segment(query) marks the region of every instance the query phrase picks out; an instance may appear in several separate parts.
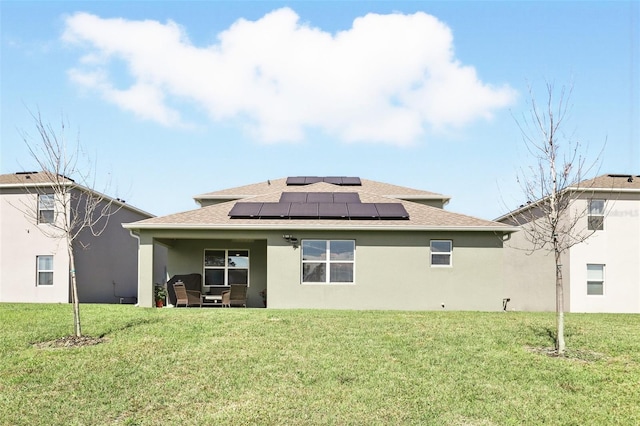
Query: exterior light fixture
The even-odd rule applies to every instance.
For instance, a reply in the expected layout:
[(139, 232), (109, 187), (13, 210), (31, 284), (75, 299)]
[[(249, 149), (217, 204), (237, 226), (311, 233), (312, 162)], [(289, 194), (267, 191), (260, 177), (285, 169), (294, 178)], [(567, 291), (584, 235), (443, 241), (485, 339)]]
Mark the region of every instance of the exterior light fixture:
[(283, 239), (288, 243), (292, 245), (294, 249), (298, 247), (298, 239), (295, 237), (291, 235), (285, 234), (287, 235), (283, 235)]

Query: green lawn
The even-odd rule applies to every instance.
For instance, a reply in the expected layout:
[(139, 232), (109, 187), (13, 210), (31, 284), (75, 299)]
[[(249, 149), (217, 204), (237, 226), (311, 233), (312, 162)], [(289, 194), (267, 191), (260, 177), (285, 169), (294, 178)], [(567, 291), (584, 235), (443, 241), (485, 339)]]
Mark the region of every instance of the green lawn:
[(121, 305), (82, 305), (84, 334), (106, 337), (105, 343), (77, 348), (41, 349), (32, 344), (61, 337), (72, 332), (72, 311), (69, 305), (0, 304), (0, 423), (10, 425), (76, 425), (119, 424), (125, 425), (240, 424), (281, 425), (332, 424), (376, 425), (415, 424), (454, 425), (555, 424), (579, 425), (640, 424), (640, 315), (566, 315), (568, 358), (551, 358), (537, 349), (552, 346), (553, 313), (400, 312), (230, 309), (147, 309)]

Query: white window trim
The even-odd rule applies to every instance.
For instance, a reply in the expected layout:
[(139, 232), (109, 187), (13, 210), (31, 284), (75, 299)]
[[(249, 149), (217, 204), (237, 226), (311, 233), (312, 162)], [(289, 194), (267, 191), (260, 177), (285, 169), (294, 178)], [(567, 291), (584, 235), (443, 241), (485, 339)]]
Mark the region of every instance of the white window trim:
[[(39, 255), (37, 256), (36, 257), (36, 286), (39, 287), (49, 287), (53, 286), (54, 282), (53, 279), (54, 275), (53, 262), (53, 255)], [(44, 258), (45, 257), (50, 257), (51, 259), (52, 269), (40, 269), (40, 261), (39, 263), (40, 258)], [(51, 273), (52, 277), (52, 284), (41, 284), (40, 281), (40, 274), (43, 273)]]
[[(56, 219), (55, 202), (55, 194), (38, 194), (37, 199), (38, 210), (37, 215), (37, 220), (38, 224), (50, 224), (55, 223)], [(41, 196), (52, 197), (53, 206), (50, 208), (43, 209), (41, 203)], [(50, 211), (54, 214), (50, 222), (41, 220), (42, 216), (41, 212)]]
[[(453, 240), (430, 240), (429, 250), (429, 254), (430, 266), (433, 268), (453, 268)], [(445, 242), (450, 244), (450, 252), (433, 252), (432, 245), (435, 242)], [(433, 264), (433, 255), (445, 255), (449, 254), (449, 264)]]
[[(601, 231), (605, 229), (604, 226), (605, 217), (604, 213), (606, 206), (606, 200), (602, 199), (589, 199), (587, 207), (587, 229), (593, 231)], [(598, 202), (602, 201), (603, 205), (602, 213), (595, 214), (591, 213), (591, 202)], [(591, 219), (593, 218), (599, 218), (602, 225), (602, 229), (590, 229)]]
[[(605, 285), (606, 281), (606, 265), (599, 263), (587, 263), (587, 274), (588, 276), (588, 266), (602, 266), (602, 280), (590, 280), (587, 275), (586, 281), (586, 289), (585, 294), (589, 297), (602, 297), (606, 295), (606, 289)], [(602, 294), (588, 294), (588, 286), (590, 282), (597, 283), (601, 283), (602, 287)]]
[[(301, 260), (300, 281), (302, 285), (329, 285), (333, 286), (340, 285), (355, 285), (356, 281), (356, 241), (353, 239), (305, 239), (301, 241), (300, 260)], [(321, 241), (325, 242), (326, 257), (324, 261), (312, 260), (303, 260), (302, 246), (305, 241)], [(353, 264), (353, 280), (350, 282), (334, 282), (330, 281), (330, 269), (331, 263), (349, 263)], [(353, 243), (353, 260), (330, 260), (330, 242), (345, 241)], [(324, 282), (304, 282), (304, 263), (325, 263), (326, 267), (326, 274)]]
[[(247, 287), (250, 287), (250, 275), (251, 255), (249, 249), (234, 249), (212, 248), (205, 248), (203, 252), (202, 265), (203, 263), (203, 281), (202, 286), (205, 288), (226, 288), (230, 287), (228, 280), (228, 271), (231, 270), (238, 269), (247, 270)], [(223, 267), (215, 266), (217, 267), (206, 267), (205, 262), (206, 251), (225, 251), (225, 266)], [(242, 267), (229, 267), (228, 264), (229, 253), (235, 252), (233, 251), (246, 251), (248, 259), (248, 264), (246, 268)], [(205, 284), (206, 280), (206, 269), (213, 269), (224, 270), (224, 278), (225, 284), (221, 285), (209, 285)]]

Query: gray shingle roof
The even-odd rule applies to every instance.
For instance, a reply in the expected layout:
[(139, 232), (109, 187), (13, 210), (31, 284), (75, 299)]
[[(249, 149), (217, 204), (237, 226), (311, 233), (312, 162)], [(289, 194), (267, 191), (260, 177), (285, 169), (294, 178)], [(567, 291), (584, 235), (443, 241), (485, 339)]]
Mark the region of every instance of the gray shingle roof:
[(286, 186), (284, 178), (272, 181), (204, 194), (195, 198), (200, 199), (209, 197), (223, 199), (238, 198), (243, 202), (278, 202), (282, 192), (358, 192), (363, 203), (402, 203), (410, 216), (409, 220), (317, 219), (272, 219), (230, 218), (228, 214), (237, 201), (228, 201), (166, 216), (153, 218), (126, 225), (127, 228), (136, 229), (148, 228), (161, 229), (176, 229), (180, 228), (203, 229), (346, 229), (414, 230), (425, 229), (471, 230), (513, 232), (514, 228), (503, 224), (456, 213), (406, 200), (402, 196), (414, 197), (421, 199), (432, 197), (436, 199), (449, 199), (439, 194), (372, 181), (362, 180), (362, 186), (338, 186), (323, 182), (302, 186)]
[(579, 188), (586, 189), (615, 190), (620, 189), (627, 190), (631, 189), (640, 190), (640, 175), (607, 174), (591, 179), (583, 181), (579, 184)]
[[(565, 189), (573, 195), (582, 193), (583, 194), (593, 192), (605, 193), (608, 192), (614, 193), (627, 192), (640, 192), (640, 175), (608, 174), (604, 174), (591, 179), (584, 180), (573, 186)], [(515, 209), (499, 217), (495, 220), (500, 222), (509, 220), (515, 215), (524, 212), (533, 207), (537, 206), (541, 199), (526, 205), (522, 205)]]
[[(5, 174), (0, 175), (0, 188), (17, 188), (21, 187), (30, 192), (29, 188), (41, 188), (36, 191), (45, 191), (54, 183), (53, 181), (57, 177), (46, 172), (21, 172), (17, 173)], [(55, 182), (56, 185), (62, 185), (85, 190), (104, 198), (122, 207), (148, 217), (155, 217), (152, 214), (142, 210), (118, 198), (114, 198), (76, 183), (71, 179), (62, 175), (58, 175), (59, 182)]]
[(242, 198), (267, 194), (275, 192), (291, 191), (297, 191), (310, 192), (309, 188), (314, 188), (313, 191), (322, 186), (333, 192), (368, 192), (376, 194), (389, 196), (394, 198), (409, 199), (415, 198), (426, 199), (449, 200), (449, 196), (427, 191), (404, 187), (365, 179), (361, 179), (362, 186), (339, 186), (322, 182), (310, 185), (298, 186), (286, 186), (286, 178), (281, 178), (243, 186), (217, 191), (207, 193), (195, 196), (194, 199), (198, 200), (205, 199), (217, 199)]
[[(25, 185), (25, 186), (52, 183), (52, 178), (49, 174), (42, 172), (22, 172), (20, 173), (4, 174), (0, 175), (0, 185), (10, 186), (11, 185)], [(63, 176), (60, 176), (61, 180), (72, 183), (74, 181)]]

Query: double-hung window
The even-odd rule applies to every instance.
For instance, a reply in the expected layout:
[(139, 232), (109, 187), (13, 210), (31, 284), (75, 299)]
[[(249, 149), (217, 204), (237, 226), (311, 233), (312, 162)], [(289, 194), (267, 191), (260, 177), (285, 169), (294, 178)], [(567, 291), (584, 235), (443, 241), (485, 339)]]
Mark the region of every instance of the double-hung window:
[(601, 264), (587, 264), (587, 295), (604, 295), (604, 273), (605, 265)]
[(232, 284), (244, 284), (249, 285), (249, 250), (238, 250), (206, 249), (204, 255), (204, 286), (228, 286)]
[(595, 231), (604, 229), (604, 216), (605, 200), (589, 200), (588, 213), (588, 230), (593, 230)]
[(355, 255), (355, 241), (351, 240), (302, 240), (302, 283), (354, 283)]
[(448, 267), (452, 266), (452, 240), (431, 240), (430, 244), (431, 260), (431, 267)]
[(54, 223), (55, 219), (55, 198), (53, 194), (38, 194), (38, 223)]
[(37, 271), (36, 284), (38, 286), (48, 286), (53, 285), (53, 255), (45, 255), (43, 256), (36, 256), (36, 267)]

